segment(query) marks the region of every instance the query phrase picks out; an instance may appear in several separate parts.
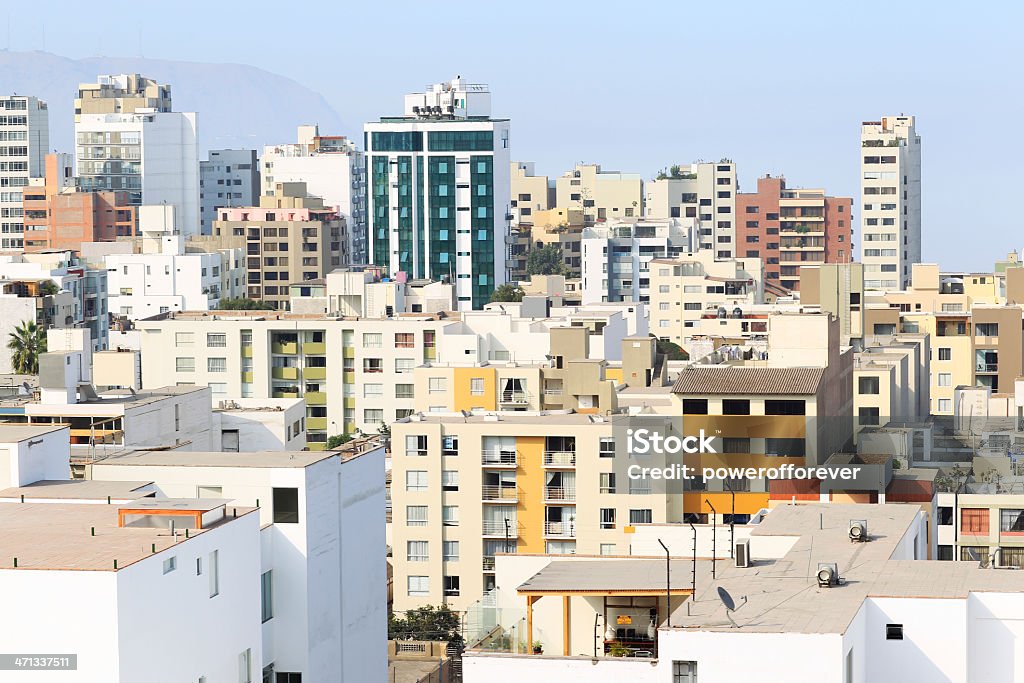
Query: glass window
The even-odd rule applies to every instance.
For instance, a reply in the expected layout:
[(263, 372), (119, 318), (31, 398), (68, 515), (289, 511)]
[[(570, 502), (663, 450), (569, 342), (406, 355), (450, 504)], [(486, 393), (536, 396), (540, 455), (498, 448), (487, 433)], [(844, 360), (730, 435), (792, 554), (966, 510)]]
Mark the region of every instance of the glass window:
[(195, 359), (191, 357), (178, 357), (176, 360), (176, 372), (195, 372)]
[(471, 395), (476, 396), (480, 396), (484, 395), (484, 378), (472, 378), (470, 381), (470, 389)]
[(272, 510), (274, 523), (299, 523), (300, 519), (298, 489), (293, 487), (285, 488), (278, 488), (274, 487), (272, 491), (272, 501), (273, 505)]
[(426, 526), (428, 521), (428, 506), (406, 506), (406, 526)]
[(442, 490), (450, 492), (459, 491), (459, 472), (456, 470), (442, 470)]
[(440, 394), (447, 393), (448, 389), (448, 382), (446, 377), (432, 377), (428, 379), (428, 389), (430, 394)]
[(428, 541), (407, 541), (407, 561), (412, 562), (425, 562), (429, 560), (428, 549)]
[(208, 372), (215, 373), (227, 372), (227, 359), (220, 357), (212, 357), (207, 359), (208, 361)]
[(672, 683), (697, 683), (697, 663), (693, 661), (673, 661), (672, 666)]
[(443, 526), (459, 526), (459, 506), (442, 506), (442, 522)]
[(858, 378), (858, 392), (861, 394), (868, 394), (875, 395), (880, 393), (880, 381), (878, 377), (868, 376), (863, 376)]
[(415, 367), (415, 363), (414, 359), (397, 358), (395, 361), (395, 372), (399, 374), (411, 373)]
[(194, 333), (190, 332), (175, 332), (175, 345), (178, 347), (194, 346)]
[(414, 398), (414, 385), (410, 384), (395, 384), (395, 394), (396, 398)]
[(443, 541), (443, 561), (459, 561), (459, 541)]
[(413, 575), (407, 577), (407, 596), (429, 596), (429, 576), (411, 576)]
[(207, 333), (207, 347), (226, 347), (226, 333)]
[(406, 455), (422, 457), (427, 455), (428, 452), (427, 435), (406, 435)]
[(364, 348), (381, 348), (382, 344), (382, 333), (364, 333), (362, 336)]
[(406, 491), (427, 491), (427, 471), (411, 470), (406, 472)]
[(363, 385), (363, 394), (364, 398), (378, 398), (383, 396), (383, 384), (375, 383), (369, 383)]
[(630, 509), (630, 525), (639, 524), (648, 524), (652, 523), (652, 509)]
[(261, 575), (261, 604), (262, 622), (265, 623), (273, 617), (273, 589), (272, 570), (268, 570)]

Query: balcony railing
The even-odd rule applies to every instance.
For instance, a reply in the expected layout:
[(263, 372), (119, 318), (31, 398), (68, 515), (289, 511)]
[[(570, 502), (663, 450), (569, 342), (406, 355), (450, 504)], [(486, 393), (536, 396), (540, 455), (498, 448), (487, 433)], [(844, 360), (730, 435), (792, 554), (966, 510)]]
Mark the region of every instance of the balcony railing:
[(976, 372), (998, 372), (998, 364), (978, 363), (977, 365)]
[(576, 461), (576, 456), (575, 452), (565, 451), (544, 451), (543, 463), (545, 466), (558, 467), (575, 467)]
[(576, 538), (574, 522), (563, 522), (545, 521), (545, 536), (564, 538)]
[(545, 500), (552, 501), (576, 501), (576, 492), (574, 487), (545, 486)]
[(486, 450), (482, 452), (482, 465), (492, 467), (515, 467), (517, 464), (517, 452), (504, 450)]
[(519, 531), (519, 526), (517, 520), (509, 519), (507, 525), (505, 520), (490, 521), (485, 519), (482, 523), (482, 535), (489, 536), (505, 537), (507, 531), (509, 538), (517, 538)]
[(508, 404), (526, 404), (529, 402), (528, 395), (525, 391), (502, 391), (499, 399), (501, 403)]
[(519, 495), (519, 487), (511, 486), (482, 485), (482, 500), (487, 501), (514, 502), (518, 501)]
[(482, 559), (482, 571), (489, 571), (493, 572), (495, 568), (495, 556), (484, 556)]
[(562, 388), (546, 388), (544, 391), (545, 396), (560, 396), (564, 393)]

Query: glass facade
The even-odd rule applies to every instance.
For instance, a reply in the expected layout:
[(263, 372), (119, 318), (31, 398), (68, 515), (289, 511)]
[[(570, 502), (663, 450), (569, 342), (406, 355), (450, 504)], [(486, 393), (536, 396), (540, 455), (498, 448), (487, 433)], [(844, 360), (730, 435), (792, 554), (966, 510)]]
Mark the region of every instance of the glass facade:
[(428, 132), (428, 151), (493, 151), (493, 131), (446, 131)]
[(410, 132), (373, 132), (371, 138), (372, 146), (370, 151), (389, 152), (423, 151), (423, 136), (422, 132), (409, 131)]
[(472, 244), (472, 296), (474, 309), (480, 309), (488, 302), (495, 285), (494, 238), (494, 194), (493, 157), (489, 155), (475, 155), (470, 158), (470, 177)]
[(413, 237), (413, 189), (412, 156), (399, 156), (397, 160), (397, 188), (398, 192), (397, 205), (399, 265), (400, 270), (413, 276), (413, 250), (414, 246)]
[(436, 280), (451, 276), (455, 273), (456, 233), (456, 207), (455, 158), (451, 156), (430, 156), (428, 160), (428, 177), (430, 212), (429, 230), (430, 248), (430, 260), (429, 277)]
[(370, 189), (372, 193), (372, 221), (371, 225), (374, 232), (373, 255), (373, 263), (388, 266), (390, 255), (390, 241), (388, 166), (388, 156), (374, 155), (372, 161)]
[(424, 159), (422, 155), (416, 155), (416, 180), (415, 228), (414, 244), (417, 251), (417, 261), (421, 272), (425, 272), (425, 247), (426, 243), (425, 230), (425, 212), (424, 205), (425, 188)]

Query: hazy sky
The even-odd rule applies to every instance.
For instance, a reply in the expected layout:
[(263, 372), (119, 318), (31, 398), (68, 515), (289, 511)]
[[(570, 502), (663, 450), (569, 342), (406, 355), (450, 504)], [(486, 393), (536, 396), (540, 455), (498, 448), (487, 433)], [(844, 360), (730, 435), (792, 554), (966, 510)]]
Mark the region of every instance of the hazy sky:
[[(98, 55), (244, 63), (285, 75), (323, 93), (348, 126), (339, 133), (359, 136), (362, 122), (401, 110), (403, 93), (458, 75), (492, 85), (494, 115), (511, 117), (513, 159), (537, 161), (537, 172), (556, 176), (577, 161), (600, 162), (605, 168), (642, 173), (646, 179), (668, 164), (729, 157), (738, 163), (742, 190), (753, 190), (756, 178), (766, 172), (785, 175), (792, 186), (824, 186), (830, 193), (857, 197), (859, 122), (901, 112), (917, 115), (923, 150), (924, 257), (947, 269), (985, 269), (1011, 249), (1024, 246), (1015, 214), (1003, 209), (1020, 189), (1022, 92), (1021, 7), (1013, 3), (919, 3), (745, 2), (496, 2), (492, 0), (433, 2), (200, 2), (38, 1), (0, 4), (0, 42), (15, 50), (41, 49), (74, 58)], [(5, 14), (11, 28), (4, 37)]]

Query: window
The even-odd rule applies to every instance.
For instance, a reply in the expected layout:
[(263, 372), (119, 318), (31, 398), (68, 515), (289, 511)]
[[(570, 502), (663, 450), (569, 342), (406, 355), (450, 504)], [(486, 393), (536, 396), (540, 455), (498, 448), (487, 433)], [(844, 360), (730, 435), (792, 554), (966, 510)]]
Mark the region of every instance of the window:
[(401, 374), (412, 373), (415, 363), (416, 362), (412, 359), (399, 358), (395, 360), (395, 373)]
[(938, 373), (938, 386), (943, 387), (947, 387), (951, 386), (951, 373)]
[(273, 523), (299, 523), (300, 519), (299, 512), (299, 505), (298, 488), (273, 488), (272, 495), (272, 499)]
[(459, 541), (443, 541), (443, 561), (459, 561)]
[(877, 407), (860, 407), (858, 411), (859, 424), (863, 426), (880, 425), (880, 409)]
[(362, 336), (364, 348), (381, 348), (382, 344), (382, 333), (364, 333)]
[(988, 535), (989, 531), (989, 508), (963, 508), (961, 511), (961, 531), (964, 534), (979, 535)]
[(176, 372), (195, 372), (195, 359), (191, 357), (178, 357), (176, 360)]
[(765, 438), (765, 451), (767, 455), (776, 456), (805, 456), (806, 452), (805, 440), (802, 438)]
[(363, 414), (364, 422), (368, 424), (383, 424), (383, 409), (364, 409)]
[(209, 554), (209, 597), (212, 598), (219, 595), (219, 551), (215, 550)]
[(600, 529), (612, 529), (616, 528), (616, 508), (600, 508)]
[(175, 332), (175, 346), (180, 347), (189, 347), (194, 346), (194, 333), (190, 332)]
[(444, 596), (460, 596), (460, 576), (443, 576), (444, 584)]
[(412, 562), (424, 562), (428, 561), (428, 541), (407, 541), (407, 561)]
[(406, 472), (406, 491), (427, 491), (427, 471), (411, 470)]
[(866, 394), (877, 395), (880, 391), (880, 381), (878, 377), (863, 376), (858, 379), (858, 391), (861, 395)]
[(735, 454), (740, 454), (751, 453), (751, 440), (747, 437), (723, 437), (722, 453)]
[(801, 400), (765, 400), (765, 415), (805, 415), (805, 401)]
[(693, 661), (673, 661), (672, 666), (672, 683), (697, 683), (697, 663)]
[(470, 381), (470, 391), (471, 395), (476, 396), (480, 396), (484, 395), (484, 379), (480, 378), (472, 378)]
[(239, 654), (239, 683), (252, 683), (252, 654), (251, 649), (247, 649)]
[(749, 400), (741, 399), (723, 399), (722, 403), (724, 415), (750, 415), (750, 404)]
[(442, 506), (442, 526), (459, 526), (459, 506)]
[(383, 384), (375, 383), (369, 383), (363, 385), (363, 394), (364, 398), (378, 398), (383, 396)]
[(207, 333), (207, 347), (226, 347), (226, 333)]
[(412, 333), (395, 333), (395, 348), (415, 348), (415, 335)]
[(429, 576), (407, 576), (407, 596), (429, 596)]
[(428, 519), (428, 506), (406, 506), (406, 526), (426, 526)]
[(215, 373), (222, 373), (227, 371), (227, 362), (226, 358), (211, 357), (207, 359), (208, 361), (208, 372)]
[(946, 413), (951, 412), (952, 408), (952, 399), (944, 399), (940, 398), (938, 401), (937, 410), (941, 413)]
[(684, 415), (708, 415), (708, 403), (707, 399), (683, 399), (682, 404), (682, 411)]
[(938, 360), (942, 361), (946, 361), (951, 360), (951, 347), (940, 347), (938, 350)]
[(600, 489), (600, 493), (605, 493), (612, 494), (616, 492), (616, 488), (615, 473), (599, 473)]
[(428, 389), (430, 394), (445, 394), (448, 390), (448, 385), (447, 378), (443, 377), (432, 377), (428, 379)]
[(272, 570), (268, 570), (261, 575), (261, 612), (262, 622), (265, 623), (273, 617), (273, 591)]
[(173, 556), (163, 561), (163, 574), (167, 574), (177, 569), (177, 565), (176, 556)]
[(456, 470), (442, 470), (442, 491), (457, 492), (459, 489), (459, 472)]
[(395, 397), (409, 399), (414, 398), (414, 385), (410, 384), (395, 384)]
[(999, 335), (998, 329), (999, 327), (998, 323), (976, 323), (975, 328), (976, 336), (981, 337), (995, 337)]
[(937, 559), (941, 561), (954, 561), (954, 547), (951, 545), (937, 545)]
[(886, 640), (903, 640), (903, 624), (886, 624)]
[(652, 509), (630, 509), (630, 525), (639, 524), (648, 524), (652, 523)]
[(1000, 509), (1000, 529), (1003, 534), (1016, 535), (1020, 535), (1024, 536), (1024, 510), (1018, 509)]
[(945, 526), (953, 524), (954, 516), (952, 507), (946, 506), (940, 506), (937, 510), (937, 524)]
[(599, 457), (606, 458), (615, 456), (615, 443), (614, 438), (608, 437), (604, 437), (600, 439), (599, 446)]
[(428, 451), (427, 442), (427, 435), (406, 435), (406, 456), (426, 456)]

